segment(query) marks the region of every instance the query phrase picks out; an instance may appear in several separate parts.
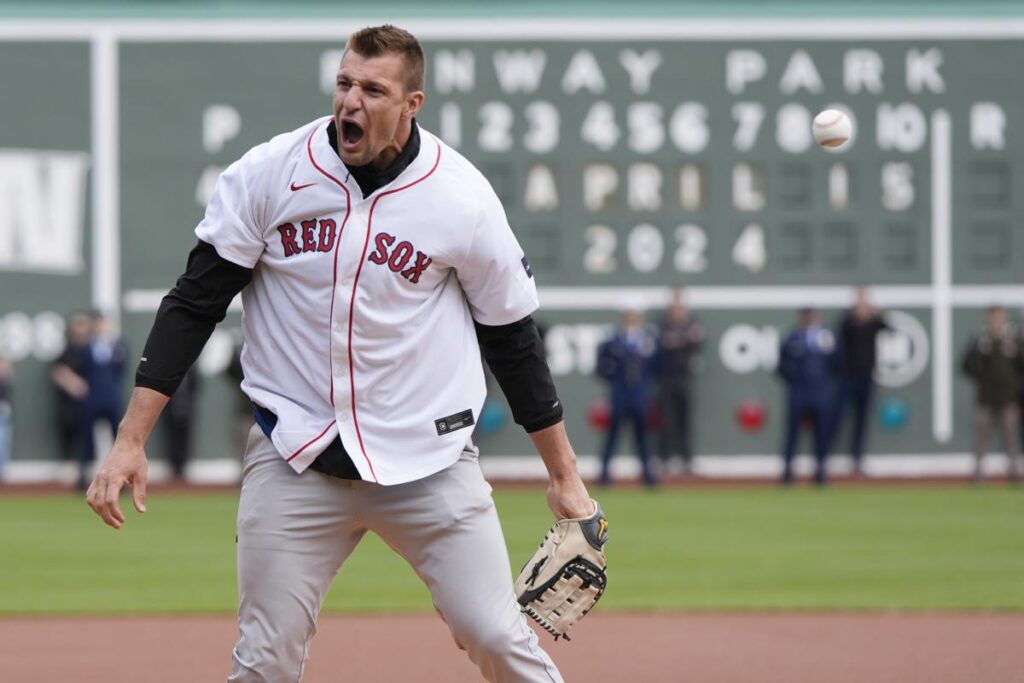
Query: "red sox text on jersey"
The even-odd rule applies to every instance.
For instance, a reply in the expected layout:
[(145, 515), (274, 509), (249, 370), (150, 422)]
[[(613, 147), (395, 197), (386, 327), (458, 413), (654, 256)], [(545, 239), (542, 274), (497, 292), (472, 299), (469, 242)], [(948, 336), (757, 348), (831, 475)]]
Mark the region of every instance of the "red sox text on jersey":
[[(397, 272), (414, 284), (418, 283), (421, 275), (432, 264), (432, 259), (422, 252), (415, 249), (411, 242), (402, 240), (395, 245), (397, 237), (383, 232), (377, 234), (374, 239), (376, 250), (369, 257), (369, 262), (381, 265), (386, 264), (393, 272)], [(337, 222), (332, 219), (312, 219), (301, 221), (299, 229), (293, 223), (286, 223), (276, 227), (281, 237), (282, 250), (286, 258), (302, 253), (315, 252), (331, 252), (336, 238)], [(412, 257), (415, 252), (414, 262)]]

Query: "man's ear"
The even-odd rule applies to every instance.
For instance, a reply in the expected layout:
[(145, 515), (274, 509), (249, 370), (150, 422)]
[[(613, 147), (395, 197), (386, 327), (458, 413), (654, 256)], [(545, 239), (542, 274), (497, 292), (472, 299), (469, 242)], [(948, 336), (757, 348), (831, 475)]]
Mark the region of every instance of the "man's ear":
[(420, 111), (426, 97), (422, 91), (415, 91), (406, 96), (405, 110), (403, 113), (403, 117), (412, 118)]

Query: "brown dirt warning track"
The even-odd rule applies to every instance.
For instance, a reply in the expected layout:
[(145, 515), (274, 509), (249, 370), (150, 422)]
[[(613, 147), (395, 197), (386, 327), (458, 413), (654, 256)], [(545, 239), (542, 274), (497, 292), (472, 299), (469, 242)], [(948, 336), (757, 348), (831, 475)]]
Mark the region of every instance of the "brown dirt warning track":
[[(1024, 681), (1024, 614), (733, 614), (633, 615), (593, 614), (577, 627), (574, 641), (554, 643), (546, 633), (540, 636), (568, 682), (607, 683), (887, 683), (892, 682), (975, 683)], [(7, 683), (192, 683), (224, 681), (230, 665), (230, 651), (236, 633), (232, 617), (82, 618), (17, 618), (0, 620), (0, 681)], [(377, 682), (449, 683), (483, 680), (462, 652), (456, 649), (440, 619), (432, 615), (406, 616), (324, 617), (312, 645), (304, 683)]]

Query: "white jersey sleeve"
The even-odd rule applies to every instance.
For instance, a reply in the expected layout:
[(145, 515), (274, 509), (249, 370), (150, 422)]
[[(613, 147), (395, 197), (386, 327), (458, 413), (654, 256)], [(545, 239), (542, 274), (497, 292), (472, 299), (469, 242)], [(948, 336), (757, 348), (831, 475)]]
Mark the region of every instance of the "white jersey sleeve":
[(249, 179), (251, 158), (251, 152), (227, 168), (218, 178), (203, 219), (195, 231), (198, 238), (212, 245), (221, 257), (245, 268), (254, 268), (266, 246), (263, 235), (263, 227), (259, 219), (260, 212), (254, 205), (257, 195)]
[(524, 253), (510, 227), (501, 203), (488, 184), (481, 193), (480, 213), (466, 257), (456, 270), (459, 281), (467, 297), (474, 320), (485, 325), (497, 326), (513, 323), (534, 312), (538, 307), (538, 295), (531, 269)]

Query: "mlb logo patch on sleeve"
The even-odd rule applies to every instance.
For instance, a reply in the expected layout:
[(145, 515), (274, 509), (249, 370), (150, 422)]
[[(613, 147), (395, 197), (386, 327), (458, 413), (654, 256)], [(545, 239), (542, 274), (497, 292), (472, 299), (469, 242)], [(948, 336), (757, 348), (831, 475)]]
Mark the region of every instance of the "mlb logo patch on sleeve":
[(438, 436), (441, 436), (456, 430), (471, 426), (475, 423), (472, 410), (466, 410), (461, 412), (434, 420)]
[(533, 273), (532, 268), (529, 263), (527, 257), (524, 255), (521, 260), (521, 262), (529, 278), (533, 278)]

